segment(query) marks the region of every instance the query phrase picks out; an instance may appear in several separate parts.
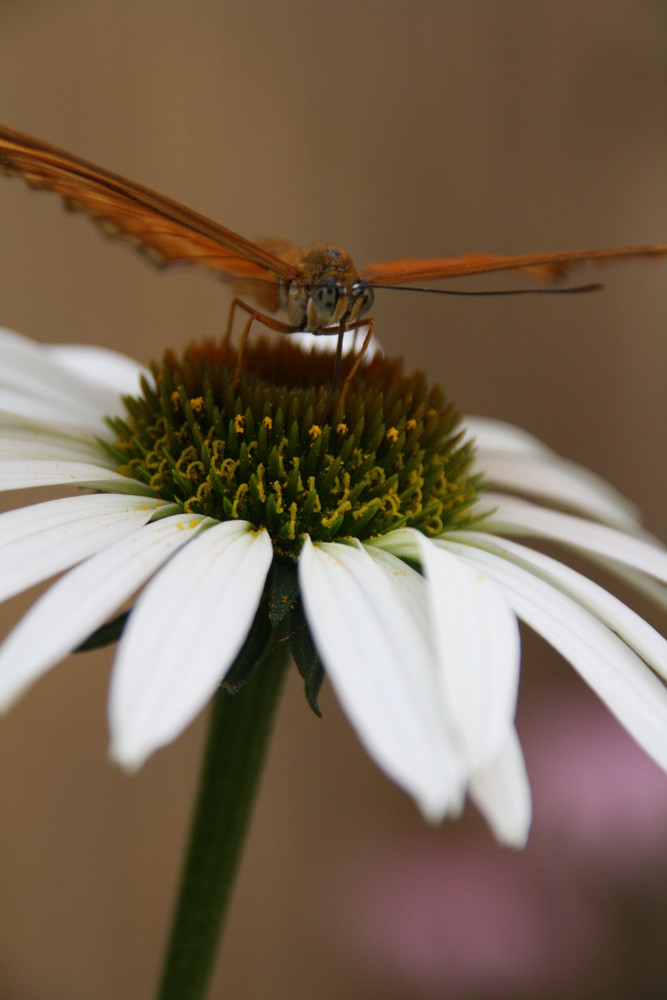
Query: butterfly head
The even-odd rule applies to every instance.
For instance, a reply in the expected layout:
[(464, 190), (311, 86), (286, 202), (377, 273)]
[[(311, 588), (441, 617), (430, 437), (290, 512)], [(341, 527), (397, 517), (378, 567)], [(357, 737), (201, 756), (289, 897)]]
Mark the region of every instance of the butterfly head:
[(318, 244), (304, 253), (300, 266), (299, 278), (287, 284), (285, 302), (290, 322), (296, 328), (316, 333), (321, 330), (347, 326), (368, 313), (373, 304), (374, 296), (371, 288), (358, 274), (350, 256), (344, 251), (329, 244)]

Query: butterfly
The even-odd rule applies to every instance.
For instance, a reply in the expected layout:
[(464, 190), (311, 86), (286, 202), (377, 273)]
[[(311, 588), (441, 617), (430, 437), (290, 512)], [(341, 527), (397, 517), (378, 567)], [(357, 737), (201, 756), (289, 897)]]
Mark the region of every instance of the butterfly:
[[(237, 381), (246, 338), (255, 320), (281, 333), (307, 332), (338, 335), (330, 408), (337, 388), (344, 332), (367, 327), (365, 339), (346, 378), (343, 393), (359, 365), (372, 336), (374, 324), (370, 314), (374, 300), (373, 288), (391, 287), (499, 271), (520, 270), (545, 278), (557, 278), (578, 263), (667, 254), (667, 244), (593, 250), (501, 256), (478, 253), (430, 259), (400, 259), (356, 269), (350, 255), (329, 243), (319, 243), (305, 250), (286, 240), (275, 239), (251, 241), (175, 201), (51, 145), (0, 124), (0, 172), (22, 177), (30, 186), (58, 192), (69, 209), (85, 211), (108, 234), (131, 242), (158, 267), (184, 263), (199, 265), (236, 284), (257, 306), (236, 295), (231, 302), (226, 337), (230, 336), (235, 312), (238, 308), (247, 314), (237, 354)], [(280, 309), (287, 315), (283, 321), (271, 315)], [(584, 286), (584, 291), (601, 286)]]

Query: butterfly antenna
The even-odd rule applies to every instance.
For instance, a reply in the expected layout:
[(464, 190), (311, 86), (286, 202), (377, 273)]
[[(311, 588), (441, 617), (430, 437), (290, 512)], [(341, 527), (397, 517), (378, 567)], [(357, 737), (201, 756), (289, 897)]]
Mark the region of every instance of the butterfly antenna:
[(502, 289), (494, 290), (460, 290), (415, 286), (389, 285), (373, 284), (373, 289), (381, 289), (402, 292), (416, 292), (439, 295), (475, 297), (495, 297), (504, 296), (572, 294), (595, 292), (606, 288), (602, 283), (595, 283), (585, 285), (563, 288)]

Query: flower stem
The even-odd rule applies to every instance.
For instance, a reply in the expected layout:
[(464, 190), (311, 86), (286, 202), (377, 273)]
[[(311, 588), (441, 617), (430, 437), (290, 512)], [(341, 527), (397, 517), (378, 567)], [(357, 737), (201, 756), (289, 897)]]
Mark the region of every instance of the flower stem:
[(288, 660), (286, 643), (277, 643), (250, 680), (234, 695), (220, 688), (213, 702), (201, 776), (181, 882), (157, 1000), (204, 1000), (206, 995), (258, 785), (273, 718)]

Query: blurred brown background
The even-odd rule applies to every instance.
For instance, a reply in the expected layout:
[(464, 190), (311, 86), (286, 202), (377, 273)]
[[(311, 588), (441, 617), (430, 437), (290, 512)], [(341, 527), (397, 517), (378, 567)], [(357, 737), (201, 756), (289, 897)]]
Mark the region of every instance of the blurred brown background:
[[(661, 0), (382, 2), (52, 3), (3, 1), (0, 7), (0, 119), (171, 195), (246, 235), (283, 235), (305, 244), (327, 238), (351, 250), (358, 264), (408, 255), (587, 248), (665, 240), (667, 232), (667, 9)], [(520, 720), (535, 797), (535, 835), (524, 855), (502, 853), (474, 814), (433, 832), (366, 757), (328, 690), (323, 697), (324, 720), (314, 719), (293, 676), (281, 709), (212, 997), (368, 998), (662, 996), (667, 980), (664, 955), (666, 851), (650, 849), (652, 822), (665, 825), (666, 782), (634, 750), (545, 646), (527, 635)], [(112, 653), (76, 657), (41, 681), (0, 724), (0, 1000), (139, 1000), (150, 997), (162, 953), (204, 729), (202, 720), (130, 778), (106, 761), (105, 697)], [(649, 529), (666, 535), (664, 437), (666, 418), (665, 265), (642, 262), (605, 269), (606, 293), (589, 297), (479, 300), (379, 295), (375, 313), (384, 347), (441, 380), (464, 411), (509, 419), (606, 477), (643, 507)], [(65, 217), (58, 200), (5, 180), (0, 185), (0, 323), (40, 340), (93, 342), (113, 346), (143, 360), (197, 336), (218, 334), (226, 318), (226, 291), (203, 273), (157, 274), (125, 249), (104, 242), (84, 219)], [(598, 729), (606, 752), (564, 752)], [(3, 605), (2, 635), (33, 596)], [(622, 830), (605, 855), (595, 829)], [(579, 799), (572, 786), (594, 764)]]

